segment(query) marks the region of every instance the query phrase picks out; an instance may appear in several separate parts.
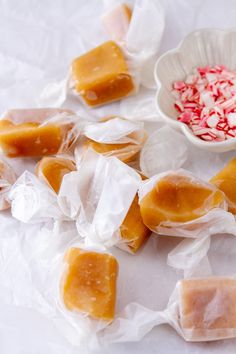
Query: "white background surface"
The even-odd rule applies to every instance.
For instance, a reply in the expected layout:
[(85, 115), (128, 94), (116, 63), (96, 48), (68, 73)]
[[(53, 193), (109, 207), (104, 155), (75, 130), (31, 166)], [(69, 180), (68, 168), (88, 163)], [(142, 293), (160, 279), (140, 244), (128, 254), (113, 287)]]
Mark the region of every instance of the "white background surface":
[[(68, 65), (72, 58), (78, 55), (77, 46), (81, 47), (80, 34), (86, 31), (89, 41), (93, 44), (94, 30), (99, 31), (97, 24), (96, 14), (101, 4), (101, 0), (34, 0), (10, 0), (6, 1), (0, 0), (0, 112), (7, 108), (33, 105), (41, 88), (48, 79), (48, 76), (61, 78), (65, 75)], [(0, 304), (0, 354), (72, 354), (80, 352), (78, 348), (74, 348), (65, 340), (48, 320), (35, 311)], [(160, 54), (177, 45), (182, 38), (190, 31), (197, 28), (208, 27), (230, 28), (235, 27), (236, 19), (236, 0), (162, 0), (166, 11), (166, 26), (161, 47)], [(170, 327), (162, 326), (155, 329), (139, 343), (118, 344), (104, 349), (100, 353), (159, 353), (235, 353), (235, 340), (224, 341), (219, 343), (195, 344), (186, 343)], [(167, 300), (177, 279), (180, 275), (166, 266), (166, 255), (178, 242), (170, 240), (160, 239), (150, 241), (147, 245), (153, 258), (153, 273), (157, 267), (163, 270), (164, 277), (156, 279), (155, 288), (150, 287), (153, 292), (163, 292)], [(235, 257), (235, 250), (229, 250), (227, 257), (221, 254), (221, 264), (214, 265), (220, 275), (223, 270), (223, 263)], [(216, 238), (212, 245), (211, 252), (218, 252), (221, 247), (221, 240)], [(84, 22), (77, 23), (77, 13), (84, 14)], [(135, 274), (135, 263), (133, 267), (133, 276), (142, 282), (141, 275)], [(157, 306), (162, 310), (167, 303), (163, 303)], [(87, 12), (89, 2), (90, 13)], [(151, 297), (156, 296), (152, 292)]]

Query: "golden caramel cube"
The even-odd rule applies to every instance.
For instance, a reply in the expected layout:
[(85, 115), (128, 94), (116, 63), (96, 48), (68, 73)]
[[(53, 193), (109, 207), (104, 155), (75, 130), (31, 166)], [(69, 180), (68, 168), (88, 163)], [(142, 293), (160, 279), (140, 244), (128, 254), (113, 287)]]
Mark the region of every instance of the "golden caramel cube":
[(27, 157), (42, 156), (46, 155), (55, 154), (59, 151), (61, 144), (62, 144), (63, 134), (60, 127), (52, 124), (43, 126), (40, 127), (40, 123), (26, 123), (15, 125), (8, 121), (0, 121), (0, 146), (4, 154), (9, 157)]
[[(110, 144), (97, 142), (89, 138), (85, 138), (84, 143), (84, 148), (91, 148), (98, 153), (102, 154), (106, 156), (112, 156), (116, 157), (125, 163), (129, 163), (135, 161), (139, 159), (141, 149), (147, 138), (147, 134), (145, 130), (143, 130), (142, 133), (135, 131), (129, 134), (128, 137), (133, 140), (140, 143), (136, 143), (136, 144), (132, 142), (128, 143), (116, 143)], [(117, 118), (117, 116), (112, 115), (104, 117), (99, 120), (101, 124), (106, 122), (112, 119)]]
[(216, 186), (222, 191), (225, 193), (228, 204), (228, 208), (231, 213), (236, 214), (236, 159), (232, 159), (223, 169), (210, 180), (210, 183), (214, 184)]
[(75, 83), (75, 89), (89, 106), (94, 106), (101, 105), (113, 101), (118, 100), (126, 96), (134, 90), (134, 86), (132, 78), (129, 72), (128, 67), (122, 52), (115, 42), (111, 41), (108, 41), (74, 60), (72, 64), (72, 78)]
[(212, 209), (218, 207), (223, 203), (225, 198), (223, 193), (217, 189), (197, 180), (193, 180), (193, 176), (181, 175), (172, 173), (165, 176), (158, 181), (153, 189), (141, 200), (140, 205), (141, 214), (145, 225), (154, 231), (162, 222), (187, 222), (198, 218), (206, 214)]
[(59, 125), (51, 124), (46, 125), (41, 127), (39, 123), (25, 123), (16, 125), (8, 121), (0, 121), (0, 145), (4, 154), (9, 157), (27, 157), (42, 156), (47, 155), (56, 154), (59, 150), (63, 141), (64, 133), (62, 129)]
[[(213, 278), (197, 279), (185, 279), (180, 282), (180, 322), (181, 326), (189, 340), (212, 340), (236, 336), (236, 280), (232, 278), (212, 277)], [(211, 335), (211, 330), (215, 330)], [(233, 329), (234, 335), (232, 332)]]
[(145, 242), (151, 234), (151, 230), (148, 229), (144, 224), (141, 216), (139, 203), (138, 202), (138, 195), (136, 195), (124, 220), (121, 226), (120, 227), (120, 231), (122, 239), (127, 243), (132, 253), (136, 253), (139, 249)]
[(67, 269), (63, 277), (62, 284), (62, 294), (65, 306), (70, 310), (76, 310), (87, 314), (94, 318), (109, 321), (113, 320), (115, 313), (116, 291), (116, 282), (118, 271), (118, 263), (114, 257), (109, 254), (87, 251), (77, 248), (70, 248), (65, 255), (65, 260), (67, 263)]
[(84, 145), (85, 149), (90, 147), (98, 153), (102, 154), (106, 156), (114, 156), (116, 157), (125, 163), (128, 163), (133, 161), (139, 158), (139, 154), (141, 149), (141, 145), (129, 143), (119, 144), (112, 144), (100, 143), (87, 138), (85, 141)]
[(36, 166), (35, 174), (37, 175), (40, 180), (44, 181), (58, 194), (64, 175), (72, 171), (76, 170), (75, 164), (71, 160), (63, 158), (53, 157), (44, 157), (44, 158), (40, 160)]
[(55, 154), (59, 152), (63, 144), (67, 141), (66, 147), (70, 142), (66, 139), (74, 124), (69, 123), (61, 123), (57, 122), (53, 123), (44, 123), (56, 115), (64, 113), (66, 115), (74, 113), (63, 109), (52, 109), (46, 108), (44, 109), (22, 109), (9, 111), (0, 122), (0, 146), (4, 154), (9, 157), (35, 157)]
[(132, 14), (132, 10), (130, 8), (127, 4), (123, 3), (124, 4), (119, 4), (110, 10), (102, 16), (102, 22), (105, 29), (109, 36), (112, 38), (120, 40), (124, 40), (128, 30)]

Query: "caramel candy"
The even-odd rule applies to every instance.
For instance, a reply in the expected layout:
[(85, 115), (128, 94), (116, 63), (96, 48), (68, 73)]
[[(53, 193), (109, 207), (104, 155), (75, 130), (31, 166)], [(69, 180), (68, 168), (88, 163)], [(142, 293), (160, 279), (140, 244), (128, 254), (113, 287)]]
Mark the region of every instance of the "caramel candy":
[(44, 157), (44, 158), (40, 160), (36, 166), (36, 169), (35, 173), (38, 177), (39, 179), (44, 181), (58, 194), (61, 184), (64, 175), (72, 171), (76, 170), (75, 164), (71, 160), (63, 158), (53, 157)]
[[(138, 143), (131, 142), (125, 143), (103, 143), (95, 141), (87, 137), (84, 142), (85, 149), (90, 147), (98, 153), (102, 154), (106, 156), (112, 156), (116, 157), (125, 163), (129, 163), (138, 160), (142, 147), (146, 140), (147, 134), (145, 130), (140, 131), (134, 131), (127, 136)], [(113, 115), (111, 116), (103, 117), (98, 124), (102, 124), (110, 120), (117, 118), (121, 119), (125, 121), (125, 119)]]
[(208, 213), (212, 209), (220, 206), (224, 201), (224, 194), (212, 186), (204, 183), (196, 179), (192, 176), (179, 174), (173, 172), (159, 179), (153, 189), (144, 196), (140, 203), (141, 214), (145, 225), (154, 231), (163, 222), (187, 222), (198, 218)]
[(216, 186), (222, 191), (223, 191), (226, 196), (229, 211), (233, 213), (234, 214), (236, 214), (236, 159), (232, 159), (219, 173), (210, 180), (210, 183), (214, 184)]
[(151, 231), (144, 225), (140, 211), (140, 207), (138, 201), (138, 195), (136, 195), (124, 220), (121, 226), (120, 227), (120, 231), (122, 239), (127, 243), (132, 253), (136, 253), (139, 249), (145, 242), (151, 234)]
[(232, 278), (212, 277), (213, 278), (197, 279), (185, 279), (180, 282), (180, 323), (187, 340), (193, 340), (197, 341), (206, 340), (213, 340), (234, 337), (236, 336), (236, 280)]
[(118, 144), (112, 144), (100, 143), (87, 138), (85, 142), (85, 147), (88, 148), (90, 147), (97, 152), (106, 156), (114, 156), (118, 158), (125, 163), (127, 163), (131, 162), (135, 160), (139, 157), (140, 149), (141, 151), (141, 146), (137, 144), (130, 143)]
[(118, 263), (114, 257), (109, 254), (87, 251), (77, 248), (70, 248), (65, 255), (65, 260), (67, 263), (67, 268), (62, 281), (62, 294), (65, 306), (70, 310), (80, 311), (89, 315), (94, 318), (109, 321), (114, 320), (116, 296), (116, 280), (118, 272)]
[(72, 79), (75, 83), (75, 89), (89, 106), (94, 106), (101, 105), (113, 101), (118, 100), (126, 96), (134, 90), (134, 84), (131, 76), (129, 73), (128, 67), (122, 52), (115, 42), (111, 41), (108, 41), (74, 60), (72, 64)]
[(37, 109), (33, 110), (18, 110), (10, 111), (0, 122), (0, 146), (4, 154), (9, 157), (32, 157), (50, 155), (58, 153), (61, 149), (62, 144), (64, 143), (67, 136), (72, 127), (71, 123), (64, 124), (56, 123), (51, 123), (43, 124), (43, 116), (46, 119), (59, 113), (68, 112), (67, 110), (43, 109)]
[(102, 21), (105, 29), (109, 36), (114, 39), (123, 40), (127, 34), (132, 14), (132, 10), (130, 8), (127, 4), (123, 3), (124, 4), (119, 4), (110, 10), (102, 16)]

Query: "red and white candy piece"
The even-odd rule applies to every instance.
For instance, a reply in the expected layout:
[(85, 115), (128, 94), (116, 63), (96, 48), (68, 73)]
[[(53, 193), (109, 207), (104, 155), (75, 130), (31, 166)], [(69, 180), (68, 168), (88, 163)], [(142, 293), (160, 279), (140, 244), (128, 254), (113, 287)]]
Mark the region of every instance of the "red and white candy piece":
[(222, 141), (236, 137), (236, 71), (231, 71), (222, 65), (217, 65), (213, 67), (207, 66), (194, 69), (193, 73), (187, 76), (186, 80), (173, 83), (173, 94), (176, 100), (174, 105), (179, 114), (177, 119), (181, 122), (187, 124), (196, 136), (206, 141)]

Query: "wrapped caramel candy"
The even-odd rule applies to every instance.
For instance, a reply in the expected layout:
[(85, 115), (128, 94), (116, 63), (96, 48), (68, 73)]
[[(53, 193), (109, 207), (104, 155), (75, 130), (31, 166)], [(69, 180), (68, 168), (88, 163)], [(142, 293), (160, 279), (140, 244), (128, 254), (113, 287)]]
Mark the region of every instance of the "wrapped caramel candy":
[(182, 280), (179, 284), (179, 292), (180, 302), (179, 306), (180, 310), (180, 324), (183, 331), (183, 335), (186, 340), (193, 341), (202, 341), (222, 339), (236, 337), (236, 280), (232, 278), (214, 277), (213, 278), (191, 279)]
[(39, 161), (36, 167), (35, 173), (38, 177), (40, 180), (45, 181), (57, 194), (59, 190), (61, 185), (61, 183), (64, 176), (64, 175), (72, 171), (75, 171), (76, 169), (75, 165), (73, 161), (68, 159), (57, 157), (45, 157)]
[(131, 253), (136, 253), (139, 249), (145, 242), (151, 234), (151, 230), (149, 230), (143, 222), (138, 201), (138, 195), (136, 195), (120, 228), (120, 232), (121, 238), (130, 249)]
[(228, 164), (211, 179), (210, 182), (211, 183), (218, 187), (221, 191), (223, 191), (226, 196), (229, 208), (229, 211), (233, 213), (234, 214), (236, 214), (236, 159), (232, 159)]
[(174, 236), (198, 237), (202, 227), (205, 232), (208, 225), (219, 220), (219, 214), (216, 218), (216, 213), (220, 213), (225, 215), (227, 208), (224, 193), (210, 184), (203, 181), (186, 171), (181, 170), (164, 173), (153, 177), (143, 183), (139, 192), (140, 200), (140, 208), (142, 217), (145, 225), (153, 231), (162, 234), (168, 234)]
[[(133, 201), (120, 228), (120, 235), (123, 242), (119, 247), (125, 246), (124, 249), (127, 250), (127, 245), (131, 253), (136, 253), (139, 249), (147, 240), (151, 234), (151, 230), (147, 228), (142, 219), (140, 208), (138, 200), (138, 192), (135, 196)], [(143, 181), (147, 179), (143, 174), (139, 173)]]
[(9, 208), (10, 206), (8, 195), (11, 188), (16, 179), (16, 176), (14, 172), (12, 167), (7, 164), (7, 162), (2, 159), (0, 161), (0, 210), (4, 210)]
[(79, 311), (89, 315), (94, 318), (109, 321), (114, 320), (116, 297), (116, 280), (118, 273), (118, 263), (112, 255), (108, 254), (84, 250), (77, 248), (71, 248), (66, 252), (65, 260), (67, 263), (67, 268), (62, 281), (62, 293), (63, 301), (68, 310), (72, 310)]
[(108, 34), (112, 39), (119, 40), (124, 40), (128, 31), (129, 26), (132, 14), (132, 10), (131, 9), (127, 4), (123, 3), (115, 6), (108, 10), (102, 17), (102, 22), (105, 29)]
[(65, 175), (58, 195), (58, 200), (60, 208), (67, 217), (76, 220), (76, 226), (79, 234), (83, 239), (85, 244), (105, 245), (107, 247), (128, 244), (129, 251), (133, 249), (134, 253), (139, 248), (146, 238), (149, 232), (143, 224), (140, 215), (139, 207), (135, 198), (141, 179), (140, 175), (133, 169), (120, 161), (114, 157), (105, 157), (89, 149), (80, 164), (78, 172), (73, 172)]
[(64, 152), (70, 147), (76, 136), (75, 131), (73, 131), (74, 123), (73, 115), (75, 119), (74, 112), (63, 109), (56, 109), (21, 109), (8, 111), (0, 121), (0, 146), (4, 154), (9, 157), (30, 157), (50, 155)]
[[(127, 332), (132, 330), (135, 335), (131, 337), (134, 340), (139, 340), (154, 327), (163, 324), (168, 324), (174, 328), (186, 341), (193, 342), (220, 340), (236, 337), (236, 280), (232, 277), (211, 277), (207, 278), (190, 278), (181, 280), (177, 283), (168, 303), (167, 308), (163, 311), (153, 311), (136, 303), (131, 303), (126, 307), (124, 312), (125, 316), (118, 319), (111, 324), (106, 330), (104, 341), (107, 337), (111, 341), (118, 338), (120, 342), (125, 340), (124, 331), (118, 329), (124, 325)], [(145, 319), (144, 324), (140, 323), (140, 318)]]
[[(110, 40), (101, 44), (94, 45), (94, 42), (88, 42), (87, 36), (80, 42), (84, 44), (78, 47), (78, 53), (84, 53), (73, 60), (72, 64), (70, 65), (67, 77), (60, 82), (52, 83), (47, 85), (40, 96), (41, 105), (60, 106), (69, 98), (71, 94), (79, 98), (88, 106), (93, 107), (104, 105), (124, 98), (137, 92), (140, 85), (150, 88), (155, 88), (155, 84), (153, 76), (154, 65), (164, 29), (164, 15), (163, 8), (157, 0), (142, 1), (134, 1), (134, 5), (132, 11), (127, 4), (122, 4), (111, 8), (110, 6), (102, 21), (108, 32), (108, 36)], [(138, 103), (146, 101), (141, 94), (137, 99)], [(88, 51), (89, 47), (94, 49)]]
[(183, 174), (172, 172), (160, 178), (147, 195), (142, 199), (140, 204), (141, 208), (141, 212), (145, 223), (154, 229), (163, 222), (187, 222), (203, 216), (210, 210), (221, 205), (224, 201), (224, 194), (220, 191), (192, 177)]
[(121, 49), (114, 41), (108, 41), (74, 60), (71, 67), (71, 73), (74, 89), (89, 106), (96, 106), (108, 103), (122, 98), (130, 94), (134, 89), (134, 83), (130, 73), (125, 59)]
[(82, 143), (83, 147), (82, 151), (86, 151), (90, 147), (97, 152), (106, 156), (114, 156), (118, 158), (125, 163), (129, 163), (138, 160), (140, 151), (146, 139), (147, 135), (142, 122), (135, 122), (124, 119), (126, 118), (117, 117), (113, 116), (101, 121), (97, 123), (93, 123), (89, 124), (85, 127), (84, 133), (85, 139)]

